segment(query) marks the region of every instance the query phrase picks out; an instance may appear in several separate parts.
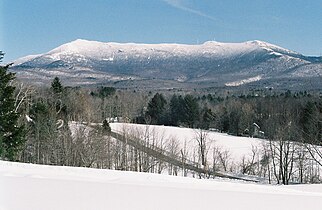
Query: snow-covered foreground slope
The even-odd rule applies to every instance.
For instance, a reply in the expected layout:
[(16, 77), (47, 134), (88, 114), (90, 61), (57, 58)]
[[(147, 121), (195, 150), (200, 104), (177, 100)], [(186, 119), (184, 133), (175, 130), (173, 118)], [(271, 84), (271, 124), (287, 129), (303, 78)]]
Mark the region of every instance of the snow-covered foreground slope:
[(171, 209), (175, 210), (218, 209), (260, 210), (270, 209), (290, 209), (294, 210), (301, 209), (320, 209), (322, 205), (322, 185), (273, 186), (244, 183), (230, 182), (222, 180), (200, 180), (191, 178), (177, 177), (163, 175), (118, 171), (65, 167), (33, 165), (0, 161), (0, 210), (54, 210), (58, 209), (67, 210), (98, 210), (102, 209), (125, 210), (167, 210)]

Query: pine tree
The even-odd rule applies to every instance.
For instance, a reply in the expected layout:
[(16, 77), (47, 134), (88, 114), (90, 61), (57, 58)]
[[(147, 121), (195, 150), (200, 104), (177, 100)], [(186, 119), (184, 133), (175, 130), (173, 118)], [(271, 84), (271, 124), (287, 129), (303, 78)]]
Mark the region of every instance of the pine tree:
[(211, 109), (210, 109), (206, 107), (204, 107), (203, 111), (201, 112), (203, 112), (201, 124), (201, 128), (205, 129), (209, 129), (209, 128), (211, 124), (214, 120), (215, 117), (214, 114)]
[[(10, 84), (15, 78), (15, 74), (7, 71), (9, 66), (9, 65), (5, 66), (0, 66), (0, 157), (9, 160), (15, 160), (16, 156), (24, 142), (24, 138), (23, 137), (24, 131), (23, 127), (18, 125), (18, 121), (19, 115), (15, 109), (15, 100), (14, 95), (15, 87)], [(3, 57), (3, 54), (0, 50), (0, 62)]]
[(170, 124), (176, 126), (178, 126), (179, 125), (183, 115), (182, 110), (182, 100), (183, 102), (182, 96), (173, 95), (170, 101)]
[(229, 116), (228, 111), (226, 107), (223, 107), (220, 114), (218, 124), (219, 129), (223, 132), (228, 132), (230, 127), (229, 120)]
[(151, 123), (154, 124), (162, 124), (165, 108), (165, 104), (166, 106), (167, 102), (163, 96), (162, 94), (156, 93), (152, 99), (150, 101), (147, 108), (147, 112), (146, 114), (151, 117)]
[(183, 109), (184, 113), (183, 120), (190, 128), (194, 128), (199, 119), (200, 110), (199, 105), (196, 99), (196, 98), (189, 94), (184, 97), (184, 102)]
[(57, 94), (62, 93), (63, 89), (63, 87), (58, 77), (55, 77), (51, 84), (51, 88), (54, 93)]
[(321, 122), (319, 118), (320, 117), (319, 106), (318, 108), (319, 105), (310, 101), (308, 102), (307, 102), (302, 111), (300, 114), (300, 117), (299, 124), (302, 132), (302, 136), (306, 143), (320, 144), (321, 142), (320, 136), (321, 132)]
[(102, 87), (104, 86), (98, 88), (98, 96), (101, 98), (107, 98), (107, 97), (115, 94), (116, 90), (115, 88), (111, 87)]

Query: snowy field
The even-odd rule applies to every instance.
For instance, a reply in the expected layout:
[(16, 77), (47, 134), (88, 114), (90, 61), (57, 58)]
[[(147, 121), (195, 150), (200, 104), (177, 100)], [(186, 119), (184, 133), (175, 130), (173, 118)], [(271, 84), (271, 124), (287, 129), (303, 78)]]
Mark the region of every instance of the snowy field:
[(300, 185), (288, 186), (262, 185), (217, 179), (213, 180), (201, 180), (197, 179), (145, 173), (80, 168), (37, 165), (0, 161), (0, 210), (102, 210), (110, 209), (117, 210), (193, 210), (200, 209), (205, 210), (209, 209), (230, 210), (263, 210), (282, 209), (286, 210), (315, 209), (321, 209), (322, 203), (322, 185)]
[[(150, 138), (155, 138), (157, 142), (162, 140), (167, 143), (169, 140), (173, 139), (179, 144), (179, 148), (184, 150), (185, 146), (188, 153), (188, 157), (192, 158), (194, 153), (198, 153), (198, 144), (197, 140), (198, 136), (198, 129), (182, 128), (178, 127), (149, 125), (120, 123), (111, 123), (110, 125), (113, 131), (120, 133), (124, 131), (135, 133), (140, 133), (142, 137), (147, 133), (149, 133)], [(265, 140), (256, 138), (240, 137), (229, 135), (225, 133), (221, 133), (212, 131), (207, 131), (206, 137), (207, 141), (207, 156), (209, 161), (211, 161), (213, 157), (213, 149), (216, 148), (221, 149), (219, 150), (228, 152), (230, 161), (237, 163), (241, 161), (243, 157), (247, 158), (251, 157), (253, 148), (261, 149)]]
[[(118, 133), (130, 133), (142, 140), (165, 150), (171, 151), (173, 140), (176, 144), (175, 151), (176, 158), (180, 159), (183, 151), (186, 158), (190, 160), (201, 164), (200, 146), (198, 144), (198, 137), (200, 141), (201, 131), (206, 143), (206, 150), (207, 166), (212, 169), (214, 168), (221, 173), (226, 173), (240, 178), (242, 173), (250, 175), (254, 175), (254, 177), (249, 176), (248, 179), (255, 179), (260, 182), (269, 183), (269, 178), (274, 179), (273, 183), (277, 182), (275, 178), (274, 174), (267, 172), (267, 166), (261, 165), (266, 153), (270, 152), (269, 141), (264, 139), (234, 136), (214, 131), (203, 131), (196, 129), (166, 126), (145, 125), (139, 124), (115, 123), (110, 123), (112, 130)], [(306, 148), (309, 147), (314, 148), (312, 145), (305, 147), (293, 141), (292, 145), (295, 152), (295, 156), (299, 155), (298, 151), (306, 151), (304, 155), (305, 157), (301, 164), (304, 167), (300, 168), (299, 162), (295, 159), (292, 171), (292, 177), (289, 179), (290, 183), (312, 183), (312, 179), (316, 183), (321, 183), (321, 175), (322, 167), (316, 162), (312, 158)], [(315, 159), (322, 163), (321, 156), (315, 154)], [(275, 170), (272, 161), (270, 163), (270, 171)], [(322, 147), (314, 147), (321, 154)], [(299, 173), (300, 169), (303, 173), (301, 182)], [(274, 155), (275, 161), (279, 161), (278, 155)], [(245, 169), (250, 169), (245, 173)], [(291, 170), (289, 165), (288, 169)], [(276, 149), (274, 152), (278, 152)]]
[[(287, 186), (258, 184), (233, 180), (221, 179), (202, 179), (146, 173), (118, 171), (111, 170), (53, 166), (26, 164), (0, 161), (0, 210), (98, 210), (102, 209), (125, 210), (188, 210), (205, 209), (234, 210), (264, 210), (281, 209), (285, 210), (310, 209), (321, 209), (322, 203), (322, 185), (291, 185)], [(153, 142), (158, 145), (174, 140), (178, 143), (179, 149), (187, 148), (187, 153), (191, 159), (198, 147), (196, 130), (185, 128), (158, 126), (150, 126), (120, 123), (111, 123), (112, 130), (120, 133), (124, 131), (137, 134), (148, 139), (149, 143)], [(250, 157), (254, 147), (262, 147), (265, 140), (253, 138), (238, 137), (216, 132), (207, 132), (208, 157), (211, 161), (211, 152), (216, 148), (229, 151), (230, 161), (238, 163), (244, 157)], [(71, 123), (72, 132), (81, 125), (75, 123)]]

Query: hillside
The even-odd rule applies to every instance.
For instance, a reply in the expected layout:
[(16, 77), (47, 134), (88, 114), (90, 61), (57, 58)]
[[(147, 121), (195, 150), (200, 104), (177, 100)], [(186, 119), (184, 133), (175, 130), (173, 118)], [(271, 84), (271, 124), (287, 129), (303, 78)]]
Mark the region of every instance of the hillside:
[(230, 182), (226, 180), (200, 180), (196, 179), (143, 173), (107, 170), (51, 166), (26, 164), (0, 161), (0, 210), (41, 210), (45, 209), (52, 210), (84, 210), (93, 209), (97, 210), (104, 209), (124, 210), (161, 209), (189, 210), (200, 209), (222, 209), (256, 210), (286, 209), (298, 210), (307, 209), (318, 209), (322, 204), (322, 187), (317, 185), (275, 186), (260, 185), (238, 182)]
[(312, 89), (319, 88), (320, 83), (319, 76), (322, 72), (322, 58), (305, 56), (296, 52), (291, 51), (272, 44), (257, 40), (240, 43), (224, 43), (211, 41), (198, 45), (166, 44), (106, 43), (80, 39), (64, 44), (44, 54), (33, 55), (18, 59), (12, 69), (21, 80), (42, 84), (45, 84), (56, 75), (70, 85), (84, 85), (107, 84), (119, 87), (154, 88), (207, 87), (226, 87), (247, 86), (299, 89), (306, 88)]

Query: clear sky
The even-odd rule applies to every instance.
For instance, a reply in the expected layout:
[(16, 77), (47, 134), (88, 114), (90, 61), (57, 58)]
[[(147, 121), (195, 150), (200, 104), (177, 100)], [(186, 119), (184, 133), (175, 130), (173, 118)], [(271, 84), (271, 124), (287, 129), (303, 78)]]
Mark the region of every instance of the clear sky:
[(0, 49), (6, 53), (4, 61), (10, 61), (26, 55), (44, 53), (62, 44), (79, 38), (107, 42), (168, 43), (180, 43), (193, 44), (202, 43), (209, 40), (214, 40), (222, 42), (239, 42), (258, 39), (265, 41), (308, 55), (322, 55), (322, 0), (191, 0), (0, 0)]

